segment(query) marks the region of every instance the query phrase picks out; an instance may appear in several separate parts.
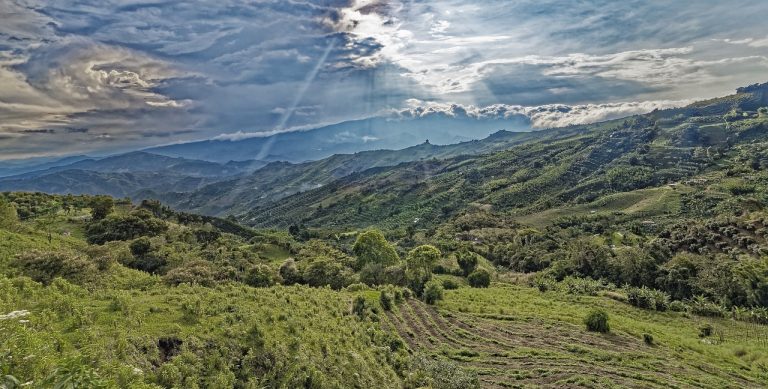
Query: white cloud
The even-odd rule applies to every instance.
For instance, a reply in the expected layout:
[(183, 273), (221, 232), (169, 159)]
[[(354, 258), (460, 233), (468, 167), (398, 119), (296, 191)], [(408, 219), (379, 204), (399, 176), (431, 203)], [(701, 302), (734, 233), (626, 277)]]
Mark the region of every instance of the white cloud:
[(508, 119), (523, 116), (528, 118), (534, 128), (549, 128), (592, 123), (639, 114), (647, 113), (657, 109), (663, 109), (684, 106), (690, 103), (690, 101), (656, 101), (571, 105), (555, 104), (536, 106), (527, 106), (498, 104), (482, 107), (467, 105), (420, 101), (415, 99), (407, 100), (407, 107), (399, 110), (393, 110), (392, 114), (398, 117), (404, 118), (425, 117), (433, 115), (443, 115), (451, 117), (465, 116), (479, 120)]

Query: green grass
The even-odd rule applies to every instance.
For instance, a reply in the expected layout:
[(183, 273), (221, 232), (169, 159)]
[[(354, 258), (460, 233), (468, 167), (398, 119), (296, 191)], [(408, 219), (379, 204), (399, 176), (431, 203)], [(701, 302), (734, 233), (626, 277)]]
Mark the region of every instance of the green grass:
[(566, 207), (552, 208), (544, 211), (516, 217), (515, 220), (525, 225), (529, 225), (541, 228), (551, 224), (555, 220), (561, 217), (611, 214), (615, 212), (622, 212), (628, 214), (642, 215), (644, 217), (649, 217), (679, 212), (680, 194), (689, 192), (693, 189), (684, 185), (679, 185), (674, 188), (666, 186), (607, 195), (589, 203)]
[[(498, 285), (487, 289), (463, 288), (446, 292), (446, 298), (439, 303), (439, 308), (445, 312), (509, 342), (526, 344), (538, 353), (549, 355), (557, 360), (576, 362), (578, 367), (563, 383), (580, 383), (577, 375), (601, 370), (607, 381), (619, 386), (646, 384), (650, 387), (667, 385), (671, 381), (676, 386), (720, 387), (756, 386), (768, 379), (768, 351), (757, 343), (756, 339), (725, 335), (724, 339), (699, 339), (699, 326), (708, 323), (731, 334), (739, 333), (749, 325), (726, 319), (705, 319), (675, 312), (661, 313), (641, 310), (605, 297), (578, 296), (551, 292), (542, 293), (527, 287)], [(611, 331), (607, 336), (585, 332), (583, 318), (595, 307), (601, 307), (608, 312)], [(478, 359), (483, 367), (493, 361), (502, 364), (509, 363), (486, 355)], [(656, 346), (648, 346), (643, 343), (642, 333), (653, 334)], [(531, 351), (512, 348), (510, 356)], [(558, 365), (542, 363), (544, 370)], [(541, 383), (546, 377), (538, 377), (533, 383)]]

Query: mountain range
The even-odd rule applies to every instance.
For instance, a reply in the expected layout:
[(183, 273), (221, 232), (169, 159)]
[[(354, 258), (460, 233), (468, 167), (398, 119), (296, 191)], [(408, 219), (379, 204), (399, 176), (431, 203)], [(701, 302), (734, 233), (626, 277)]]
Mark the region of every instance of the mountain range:
[[(524, 121), (482, 121), (436, 115), (419, 119), (395, 121), (379, 117), (303, 131), (232, 140), (219, 139), (168, 146), (102, 158), (79, 157), (40, 165), (40, 169), (0, 179), (0, 190), (84, 194), (104, 194), (135, 199), (158, 199), (177, 209), (216, 216), (240, 215), (245, 222), (259, 226), (284, 225), (296, 222), (337, 223), (341, 220), (364, 225), (374, 217), (381, 223), (404, 225), (407, 220), (438, 220), (466, 203), (503, 209), (529, 208), (528, 202), (540, 208), (549, 203), (583, 201), (588, 191), (594, 199), (593, 182), (605, 183), (612, 168), (625, 164), (628, 159), (655, 161), (644, 165), (636, 163), (630, 167), (648, 169), (666, 176), (660, 181), (682, 180), (701, 170), (696, 154), (701, 147), (710, 150), (725, 147), (760, 132), (760, 127), (738, 132), (735, 124), (759, 118), (758, 108), (767, 105), (765, 84), (740, 88), (735, 95), (694, 103), (687, 107), (664, 110), (599, 123), (531, 132), (498, 131), (495, 127), (517, 123), (523, 129)], [(483, 134), (483, 139), (443, 145), (434, 145), (432, 139), (443, 142), (460, 139), (468, 133)], [(360, 151), (369, 145), (393, 146), (410, 143), (411, 147)], [(387, 209), (406, 200), (412, 204), (391, 215)], [(398, 131), (379, 140), (361, 141), (363, 137), (377, 138), (384, 131)], [(723, 122), (722, 115), (731, 115), (733, 123)], [(346, 142), (336, 142), (350, 134)], [(335, 153), (349, 149), (352, 153)]]

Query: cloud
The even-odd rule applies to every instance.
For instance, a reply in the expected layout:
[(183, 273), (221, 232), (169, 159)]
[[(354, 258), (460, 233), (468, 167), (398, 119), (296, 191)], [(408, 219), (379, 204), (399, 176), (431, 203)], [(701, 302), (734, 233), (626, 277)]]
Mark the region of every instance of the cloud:
[[(244, 136), (311, 127), (363, 117), (402, 107), (407, 99), (481, 107), (497, 105), (531, 107), (563, 105), (573, 107), (642, 101), (674, 101), (727, 94), (737, 87), (764, 81), (768, 63), (768, 29), (764, 21), (768, 3), (744, 0), (687, 2), (531, 0), (510, 1), (422, 0), (216, 0), (58, 0), (9, 0), (0, 3), (0, 124), (2, 158), (124, 150), (166, 142), (179, 142), (241, 132)], [(602, 117), (600, 109), (592, 108), (571, 118)], [(53, 129), (53, 134), (34, 131)], [(556, 116), (555, 123), (568, 121)]]
[(390, 112), (397, 118), (422, 118), (434, 115), (441, 115), (449, 117), (467, 117), (479, 120), (486, 120), (509, 119), (516, 117), (528, 117), (533, 128), (549, 128), (592, 123), (639, 114), (647, 113), (657, 109), (664, 109), (685, 106), (692, 101), (655, 101), (616, 103), (573, 105), (554, 104), (538, 106), (527, 106), (498, 104), (482, 107), (413, 100), (409, 100), (406, 108)]

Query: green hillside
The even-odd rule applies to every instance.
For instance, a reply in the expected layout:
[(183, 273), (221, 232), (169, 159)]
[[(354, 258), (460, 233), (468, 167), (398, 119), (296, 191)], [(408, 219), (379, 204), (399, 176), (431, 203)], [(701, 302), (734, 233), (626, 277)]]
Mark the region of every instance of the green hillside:
[(768, 379), (768, 115), (767, 85), (742, 88), (737, 95), (609, 122), (522, 134), (499, 133), (486, 140), (452, 146), (421, 145), (401, 152), (374, 152), (338, 156), (306, 164), (272, 164), (241, 181), (226, 182), (189, 198), (179, 195), (170, 204), (220, 214), (242, 209), (247, 213), (223, 218), (188, 213), (154, 200), (133, 201), (102, 196), (7, 192), (0, 194), (0, 388), (423, 388), (626, 387), (725, 388), (764, 387)]
[[(242, 387), (246, 388), (407, 387), (461, 388), (546, 387), (757, 387), (768, 378), (768, 327), (746, 321), (698, 315), (684, 304), (664, 312), (636, 308), (627, 303), (627, 290), (602, 283), (571, 278), (556, 284), (514, 283), (510, 274), (491, 269), (497, 279), (490, 287), (470, 288), (460, 276), (437, 274), (443, 296), (433, 301), (429, 281), (422, 301), (408, 289), (392, 286), (368, 286), (370, 274), (354, 265), (369, 253), (342, 241), (297, 240), (284, 233), (243, 229), (228, 234), (225, 222), (178, 213), (149, 202), (136, 207), (118, 203), (102, 221), (91, 220), (91, 214), (104, 198), (5, 194), (0, 257), (0, 332), (0, 358), (5, 387), (52, 387), (70, 382), (75, 387)], [(609, 314), (609, 334), (586, 331), (583, 320), (597, 306)], [(113, 221), (114, 233), (137, 233), (131, 240), (125, 235), (100, 245), (86, 242), (102, 236), (94, 226)], [(286, 270), (281, 251), (295, 258), (297, 274)], [(24, 219), (11, 221), (9, 200)], [(145, 264), (159, 262), (164, 264), (149, 271)], [(134, 231), (123, 231), (126, 222), (134, 226)], [(141, 229), (132, 217), (146, 221)], [(411, 279), (411, 267), (405, 269), (406, 279)], [(411, 265), (414, 252), (405, 257)], [(146, 239), (150, 248), (139, 246)], [(145, 228), (155, 223), (163, 228)]]

